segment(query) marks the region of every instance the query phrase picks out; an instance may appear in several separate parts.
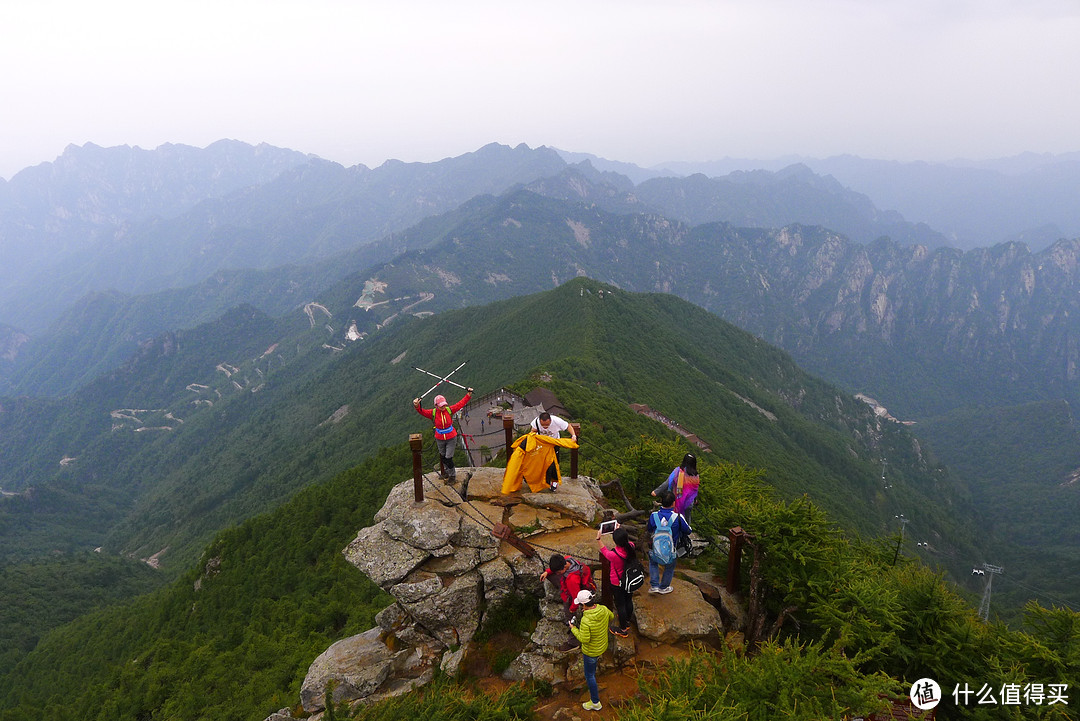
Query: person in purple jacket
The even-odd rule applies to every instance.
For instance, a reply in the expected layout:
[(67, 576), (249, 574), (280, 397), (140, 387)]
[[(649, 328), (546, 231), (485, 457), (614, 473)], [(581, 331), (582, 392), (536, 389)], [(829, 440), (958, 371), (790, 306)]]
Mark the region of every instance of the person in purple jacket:
[(675, 468), (663, 483), (650, 493), (656, 498), (665, 490), (672, 492), (676, 498), (674, 510), (682, 516), (689, 525), (691, 518), (691, 511), (698, 494), (700, 480), (695, 456), (690, 453), (686, 453), (679, 467)]

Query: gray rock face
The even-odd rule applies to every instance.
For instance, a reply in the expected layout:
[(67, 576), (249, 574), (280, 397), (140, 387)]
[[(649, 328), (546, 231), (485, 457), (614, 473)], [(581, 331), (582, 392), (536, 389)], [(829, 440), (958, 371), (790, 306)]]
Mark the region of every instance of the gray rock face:
[(484, 601), (489, 608), (497, 606), (509, 596), (514, 593), (514, 573), (508, 562), (502, 558), (497, 557), (477, 567), (482, 579)]
[(399, 603), (412, 618), (439, 641), (447, 646), (463, 645), (470, 640), (478, 629), (480, 620), (481, 578), (480, 573), (472, 572), (454, 580), (448, 587), (444, 588), (438, 578), (416, 584), (408, 584), (409, 601), (399, 597)]
[(363, 529), (344, 551), (345, 558), (381, 587), (388, 588), (403, 579), (431, 555), (429, 551), (395, 541), (380, 524)]
[[(333, 645), (311, 665), (301, 696), (306, 712), (321, 712), (327, 688), (333, 687), (333, 700), (364, 704), (403, 693), (429, 681), (438, 668), (453, 676), (477, 648), (472, 640), (483, 622), (483, 614), (515, 595), (535, 598), (542, 614), (523, 651), (503, 675), (509, 679), (538, 679), (558, 684), (581, 677), (580, 649), (565, 649), (570, 638), (558, 587), (540, 580), (550, 551), (538, 549), (532, 557), (492, 536), (495, 523), (523, 523), (536, 533), (528, 541), (557, 550), (598, 568), (595, 529), (586, 525), (600, 514), (599, 491), (589, 479), (564, 480), (558, 492), (501, 496), (502, 469), (458, 469), (469, 476), (467, 502), (453, 489), (430, 475), (425, 479), (426, 501), (415, 503), (411, 479), (396, 485), (375, 517), (376, 525), (361, 530), (343, 553), (350, 562), (393, 596), (396, 601), (376, 616), (377, 628)], [(702, 598), (697, 586), (678, 579), (674, 594), (648, 597), (638, 593), (635, 600), (640, 635), (662, 641), (705, 637), (720, 629), (720, 614)], [(636, 651), (634, 640), (613, 638), (600, 668), (611, 669), (630, 663)]]
[(385, 633), (391, 635), (403, 644), (413, 649), (433, 649), (440, 650), (444, 648), (443, 644), (433, 637), (424, 628), (417, 626), (415, 621), (398, 603), (394, 603), (376, 615), (376, 622)]
[(417, 578), (411, 581), (397, 584), (390, 589), (391, 593), (403, 607), (408, 608), (409, 604), (416, 604), (442, 591), (443, 585), (439, 576), (432, 574), (420, 574), (423, 578)]
[[(414, 489), (412, 479), (396, 485), (391, 489), (383, 506), (374, 516), (375, 523), (381, 523), (395, 509), (401, 506), (414, 503)], [(462, 499), (454, 489), (438, 478), (437, 474), (432, 473), (423, 476), (423, 483), (425, 499), (438, 502), (451, 506), (462, 503)]]
[(305, 711), (313, 713), (324, 709), (327, 690), (332, 687), (331, 697), (335, 703), (362, 698), (374, 692), (390, 674), (393, 664), (391, 652), (381, 639), (380, 628), (374, 628), (362, 634), (341, 640), (331, 646), (311, 664), (301, 690), (301, 701)]
[(502, 557), (509, 563), (514, 575), (514, 586), (519, 592), (537, 596), (543, 594), (542, 587), (544, 583), (540, 576), (545, 569), (544, 561), (537, 555), (529, 558), (515, 551), (507, 551)]
[(283, 708), (269, 716), (263, 721), (293, 721), (293, 717), (290, 710), (287, 708)]
[(503, 674), (504, 679), (512, 681), (522, 681), (533, 679), (551, 682), (556, 680), (556, 666), (551, 660), (536, 652), (526, 652), (518, 656), (510, 665)]
[(427, 498), (423, 503), (408, 502), (394, 506), (380, 524), (390, 537), (412, 548), (432, 551), (445, 546), (460, 532), (462, 517), (457, 510)]
[(685, 640), (699, 639), (724, 634), (719, 611), (705, 600), (697, 586), (689, 582), (677, 578), (672, 581), (673, 592), (665, 595), (642, 593), (635, 594), (634, 609), (639, 634), (654, 641), (670, 643)]
[(705, 598), (720, 611), (724, 626), (726, 631), (744, 631), (746, 624), (746, 610), (737, 598), (726, 590), (724, 580), (711, 574), (700, 573), (687, 570), (677, 569), (676, 575), (698, 586)]
[(556, 648), (561, 645), (565, 644), (573, 638), (569, 630), (568, 623), (561, 618), (557, 620), (544, 618), (539, 621), (530, 639), (536, 646)]
[(525, 493), (522, 497), (524, 502), (542, 508), (558, 512), (569, 516), (586, 524), (591, 524), (599, 516), (600, 507), (597, 501), (589, 495), (569, 493), (560, 485), (560, 491), (555, 493)]
[(499, 468), (484, 467), (472, 469), (472, 474), (468, 486), (468, 499), (473, 500), (484, 500), (499, 497), (501, 493), (504, 471)]

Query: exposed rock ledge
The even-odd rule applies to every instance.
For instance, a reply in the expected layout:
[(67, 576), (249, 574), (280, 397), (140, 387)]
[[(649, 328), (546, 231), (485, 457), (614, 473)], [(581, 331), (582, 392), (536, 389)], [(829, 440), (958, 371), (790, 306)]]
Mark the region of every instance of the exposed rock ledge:
[[(564, 479), (558, 492), (502, 497), (502, 468), (461, 468), (458, 475), (466, 481), (451, 487), (432, 474), (425, 476), (425, 502), (415, 503), (411, 478), (395, 486), (374, 518), (376, 524), (362, 530), (343, 552), (347, 560), (393, 596), (396, 601), (376, 616), (378, 626), (362, 634), (336, 642), (311, 664), (301, 692), (302, 707), (316, 721), (322, 717), (328, 689), (334, 702), (370, 703), (404, 693), (430, 681), (437, 666), (453, 676), (476, 645), (471, 640), (483, 623), (483, 613), (515, 593), (537, 597), (541, 617), (524, 650), (503, 674), (509, 680), (536, 678), (556, 684), (581, 681), (580, 651), (559, 651), (568, 636), (557, 589), (539, 579), (550, 551), (539, 547), (533, 558), (492, 536), (491, 527), (500, 521), (516, 528), (530, 542), (593, 562), (598, 588), (600, 584), (594, 527), (601, 513), (601, 493), (592, 478)], [(675, 592), (668, 595), (635, 594), (637, 637), (665, 643), (707, 638), (723, 633), (720, 612), (702, 596), (702, 579), (675, 580)], [(615, 638), (601, 662), (601, 672), (632, 661), (636, 650), (634, 635), (627, 639)], [(269, 717), (275, 721), (287, 718), (285, 709)]]

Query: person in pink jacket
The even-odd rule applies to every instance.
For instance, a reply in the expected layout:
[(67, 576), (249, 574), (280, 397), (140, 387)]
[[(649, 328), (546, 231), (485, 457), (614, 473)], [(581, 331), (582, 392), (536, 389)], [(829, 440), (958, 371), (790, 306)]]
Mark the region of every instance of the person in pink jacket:
[(636, 553), (635, 544), (631, 541), (625, 528), (617, 527), (612, 534), (613, 548), (609, 549), (601, 540), (601, 533), (597, 533), (597, 541), (600, 553), (608, 559), (610, 568), (609, 575), (618, 623), (618, 627), (611, 630), (616, 635), (624, 638), (628, 636), (631, 622), (634, 613), (632, 594), (622, 589), (622, 580), (627, 560), (634, 557)]

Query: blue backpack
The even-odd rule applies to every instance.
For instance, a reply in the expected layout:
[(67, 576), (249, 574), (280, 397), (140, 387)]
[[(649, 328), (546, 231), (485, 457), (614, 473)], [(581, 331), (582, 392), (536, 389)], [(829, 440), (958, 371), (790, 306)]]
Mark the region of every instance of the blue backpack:
[(675, 563), (677, 556), (671, 525), (679, 518), (679, 514), (673, 514), (668, 518), (661, 517), (658, 511), (652, 513), (653, 523), (655, 527), (652, 538), (652, 547), (650, 553), (651, 560), (662, 567)]

